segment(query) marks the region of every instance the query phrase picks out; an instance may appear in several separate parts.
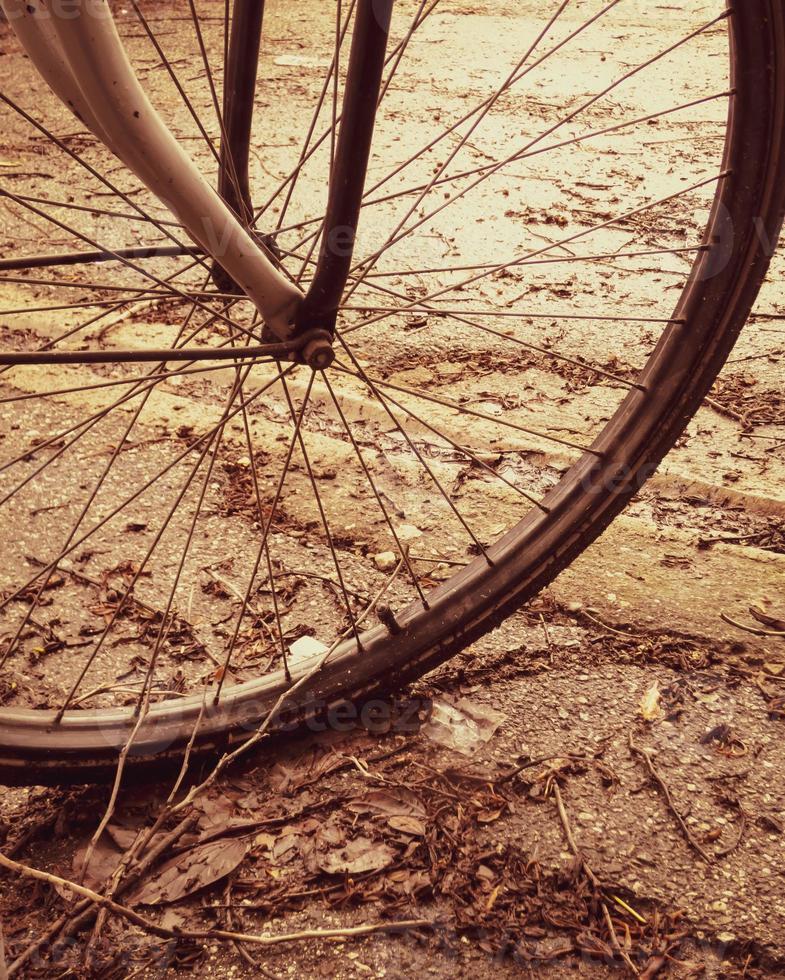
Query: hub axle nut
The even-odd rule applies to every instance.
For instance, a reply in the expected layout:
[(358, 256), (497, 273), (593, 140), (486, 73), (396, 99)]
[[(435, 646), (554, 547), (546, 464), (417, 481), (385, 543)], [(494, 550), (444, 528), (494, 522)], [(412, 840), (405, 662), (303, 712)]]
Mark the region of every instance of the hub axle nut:
[(325, 370), (333, 362), (335, 355), (331, 341), (326, 337), (320, 337), (309, 341), (301, 351), (301, 355), (303, 362), (315, 370)]

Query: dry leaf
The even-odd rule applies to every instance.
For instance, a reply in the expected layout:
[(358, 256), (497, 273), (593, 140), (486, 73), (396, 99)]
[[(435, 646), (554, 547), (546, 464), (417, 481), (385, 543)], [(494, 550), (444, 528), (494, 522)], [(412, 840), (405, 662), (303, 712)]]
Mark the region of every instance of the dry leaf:
[(360, 814), (365, 813), (375, 813), (390, 816), (413, 816), (424, 817), (426, 812), (418, 797), (411, 791), (402, 787), (394, 790), (373, 790), (350, 802), (346, 807), (352, 812)]
[(395, 851), (389, 846), (382, 842), (375, 842), (366, 837), (359, 837), (347, 843), (339, 849), (334, 849), (318, 855), (317, 859), (319, 867), (328, 874), (357, 874), (369, 871), (379, 870), (389, 865), (395, 859)]
[(235, 806), (234, 801), (224, 794), (213, 797), (202, 797), (195, 802), (195, 808), (202, 812), (198, 820), (198, 826), (201, 831), (208, 831), (228, 826), (231, 820)]
[(174, 902), (224, 877), (236, 868), (244, 858), (251, 844), (248, 840), (237, 838), (213, 841), (195, 847), (164, 864), (133, 893), (129, 900), (131, 904), (155, 905)]
[(757, 606), (749, 606), (749, 613), (760, 623), (769, 629), (776, 632), (785, 632), (785, 621), (767, 614), (764, 610)]
[(426, 827), (423, 821), (414, 816), (406, 815), (396, 815), (388, 818), (388, 826), (393, 829), (413, 836), (424, 836), (426, 832)]
[(311, 748), (300, 754), (297, 758), (286, 764), (279, 762), (273, 768), (270, 774), (270, 782), (273, 788), (280, 794), (289, 794), (298, 789), (316, 782), (325, 775), (344, 764), (345, 760), (335, 752), (329, 749), (325, 751), (317, 748)]
[[(123, 853), (117, 849), (103, 836), (92, 851), (88, 865), (84, 869), (83, 864), (89, 846), (89, 842), (84, 843), (77, 851), (73, 860), (73, 879), (92, 889), (99, 889), (115, 870), (119, 863)], [(74, 901), (77, 897), (73, 891), (60, 885), (54, 885), (55, 889), (61, 898), (69, 902)]]
[(482, 810), (477, 815), (477, 821), (482, 824), (486, 824), (494, 822), (500, 818), (503, 812), (503, 808), (492, 810)]

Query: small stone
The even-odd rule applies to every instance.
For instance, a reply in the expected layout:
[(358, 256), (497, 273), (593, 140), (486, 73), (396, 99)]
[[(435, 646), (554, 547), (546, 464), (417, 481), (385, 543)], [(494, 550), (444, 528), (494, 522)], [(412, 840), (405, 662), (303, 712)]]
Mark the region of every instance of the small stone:
[(395, 531), (400, 542), (406, 542), (414, 540), (422, 536), (422, 532), (415, 526), (408, 524), (401, 524)]
[(375, 566), (379, 571), (386, 572), (392, 571), (396, 566), (398, 561), (394, 552), (387, 551), (374, 555), (374, 562)]

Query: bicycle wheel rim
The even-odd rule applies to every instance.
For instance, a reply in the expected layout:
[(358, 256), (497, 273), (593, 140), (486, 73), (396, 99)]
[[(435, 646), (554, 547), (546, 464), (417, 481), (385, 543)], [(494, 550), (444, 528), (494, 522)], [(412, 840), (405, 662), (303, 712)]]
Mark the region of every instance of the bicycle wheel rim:
[[(760, 0), (730, 14), (732, 96), (723, 170), (729, 175), (719, 183), (703, 245), (670, 324), (652, 354), (641, 380), (647, 391), (631, 390), (591, 449), (544, 499), (549, 512), (531, 513), (488, 550), (492, 565), (479, 558), (429, 594), (427, 611), (417, 602), (396, 614), (400, 633), (379, 626), (363, 634), (364, 653), (359, 657), (353, 640), (345, 642), (313, 677), (293, 694), (273, 730), (319, 715), (346, 698), (356, 698), (403, 683), (451, 656), (542, 588), (607, 526), (675, 441), (714, 380), (748, 314), (769, 261), (767, 243), (776, 240), (783, 210), (782, 167), (784, 34), (782, 10), (775, 2)], [(67, 712), (56, 726), (52, 713), (3, 709), (0, 713), (0, 770), (8, 781), (29, 781), (31, 765), (38, 780), (95, 779), (111, 769), (135, 722), (132, 712), (123, 709)], [(206, 708), (199, 726), (199, 747), (209, 751), (229, 739), (247, 737), (291, 686), (282, 672), (227, 690), (219, 704)], [(153, 705), (135, 737), (131, 753), (134, 764), (160, 764), (181, 754), (203, 707), (202, 696)], [(305, 676), (313, 664), (303, 663), (293, 679)], [(726, 229), (733, 232), (733, 247), (728, 251)]]

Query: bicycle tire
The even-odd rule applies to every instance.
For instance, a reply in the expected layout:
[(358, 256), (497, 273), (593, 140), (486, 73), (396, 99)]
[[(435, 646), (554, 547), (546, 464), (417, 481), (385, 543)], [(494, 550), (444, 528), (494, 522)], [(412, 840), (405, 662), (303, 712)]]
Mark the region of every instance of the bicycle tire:
[[(479, 558), (429, 594), (428, 610), (415, 603), (398, 613), (395, 627), (379, 626), (363, 634), (364, 653), (358, 657), (353, 640), (345, 642), (319, 671), (289, 697), (270, 727), (271, 733), (300, 726), (340, 705), (399, 688), (461, 651), (536, 594), (603, 532), (674, 445), (715, 380), (749, 314), (764, 277), (785, 210), (785, 7), (780, 0), (752, 0), (729, 12), (732, 94), (723, 168), (727, 176), (719, 183), (703, 244), (671, 321), (657, 344), (635, 390), (631, 390), (590, 449), (545, 497), (548, 512), (530, 513), (488, 550), (492, 565)], [(135, 722), (131, 709), (68, 711), (56, 726), (53, 713), (2, 708), (0, 712), (0, 779), (7, 783), (84, 783), (110, 778)], [(219, 704), (204, 707), (201, 695), (155, 704), (139, 728), (127, 761), (128, 770), (153, 772), (178, 763), (203, 710), (194, 754), (219, 752), (247, 737), (291, 687), (282, 672), (228, 689)], [(294, 679), (305, 676), (312, 664), (302, 664)]]

